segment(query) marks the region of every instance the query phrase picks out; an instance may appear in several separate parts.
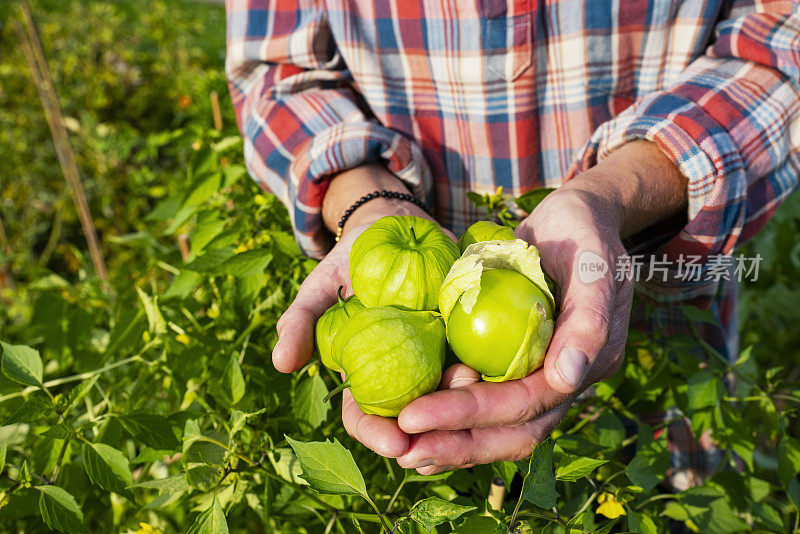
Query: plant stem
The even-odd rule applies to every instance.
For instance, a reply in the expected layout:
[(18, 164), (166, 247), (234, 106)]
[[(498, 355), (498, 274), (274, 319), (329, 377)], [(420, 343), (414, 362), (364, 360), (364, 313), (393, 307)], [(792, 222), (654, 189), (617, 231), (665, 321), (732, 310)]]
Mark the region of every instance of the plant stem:
[(367, 501), (379, 517), (381, 521), (382, 527), (388, 532), (392, 531), (384, 516), (380, 511), (374, 501), (370, 498), (368, 494), (363, 495)]
[[(101, 374), (108, 371), (135, 361), (142, 361), (142, 359), (138, 354), (95, 370), (56, 379), (51, 380), (43, 384), (44, 387), (53, 387), (72, 382), (85, 380), (92, 377), (97, 374)], [(22, 390), (12, 393), (6, 395), (0, 396), (0, 403), (4, 402), (8, 400), (29, 394), (38, 390), (39, 386), (30, 386)]]
[(384, 514), (388, 514), (390, 510), (407, 480), (407, 472), (406, 470), (403, 480), (399, 484), (395, 491), (391, 497), (389, 503), (387, 504)]
[(348, 379), (346, 379), (336, 387), (327, 394), (323, 400), (323, 402), (329, 402), (330, 398), (347, 388), (350, 387), (350, 383)]

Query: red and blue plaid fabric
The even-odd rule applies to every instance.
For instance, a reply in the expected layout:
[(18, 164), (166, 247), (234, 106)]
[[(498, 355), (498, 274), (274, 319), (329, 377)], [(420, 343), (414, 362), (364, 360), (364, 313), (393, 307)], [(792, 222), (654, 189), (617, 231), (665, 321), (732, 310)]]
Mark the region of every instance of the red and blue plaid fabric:
[[(288, 207), (299, 245), (310, 257), (323, 257), (333, 242), (321, 219), (321, 206), (329, 181), (336, 173), (370, 161), (381, 161), (428, 205), (442, 224), (458, 234), (483, 215), (466, 199), (466, 191), (493, 192), (498, 185), (514, 196), (540, 186), (556, 186), (597, 163), (625, 142), (644, 139), (656, 142), (688, 178), (688, 224), (658, 249), (673, 258), (683, 254), (731, 254), (737, 245), (754, 235), (798, 184), (800, 169), (800, 7), (793, 1), (747, 0), (413, 0), (398, 2), (371, 0), (227, 0), (228, 39), (227, 74), (250, 173), (261, 186), (277, 195)], [(641, 284), (640, 291), (663, 306), (644, 324), (670, 333), (688, 331), (685, 318), (673, 304), (689, 301), (710, 305), (721, 326), (695, 325), (711, 344), (728, 356), (736, 353), (735, 283)]]

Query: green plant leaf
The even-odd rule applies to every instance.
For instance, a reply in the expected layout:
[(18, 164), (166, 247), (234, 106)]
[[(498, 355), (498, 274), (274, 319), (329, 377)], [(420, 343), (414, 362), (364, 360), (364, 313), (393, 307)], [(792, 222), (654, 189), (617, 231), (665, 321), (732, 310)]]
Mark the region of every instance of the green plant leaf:
[(335, 438), (331, 441), (317, 442), (299, 442), (287, 437), (287, 441), (297, 456), (303, 472), (302, 476), (313, 488), (322, 493), (346, 495), (359, 495), (368, 500), (365, 481), (350, 451), (341, 445)]
[(12, 380), (23, 385), (38, 386), (42, 386), (43, 369), (42, 362), (38, 351), (30, 347), (22, 345), (10, 345), (0, 341), (0, 349), (2, 349), (2, 357), (0, 364), (3, 374)]
[(120, 423), (133, 437), (147, 446), (159, 450), (177, 450), (181, 445), (176, 436), (167, 418), (162, 415), (145, 412), (135, 412), (119, 417)]
[(693, 322), (705, 323), (715, 325), (719, 324), (718, 320), (714, 316), (710, 309), (702, 310), (694, 306), (688, 305), (680, 307), (682, 314), (688, 319)]
[(641, 454), (637, 454), (625, 469), (626, 474), (631, 481), (637, 486), (641, 487), (645, 492), (649, 491), (662, 481), (654, 473), (648, 460)]
[(800, 513), (800, 481), (795, 477), (790, 480), (786, 486), (786, 492), (788, 496), (795, 508)]
[(211, 506), (207, 509), (199, 514), (187, 532), (187, 534), (228, 534), (229, 530), (224, 512), (216, 494), (215, 493)]
[[(464, 522), (457, 526), (450, 534), (506, 534), (509, 530), (492, 517), (488, 517), (476, 515), (471, 515), (466, 518)], [(524, 528), (519, 532), (527, 532)], [(518, 521), (519, 524), (525, 525), (525, 523)]]
[(44, 523), (53, 530), (58, 530), (66, 533), (79, 532), (86, 532), (82, 510), (72, 495), (62, 488), (54, 485), (35, 486), (40, 493), (39, 498), (39, 510)]
[(328, 393), (328, 389), (324, 381), (320, 375), (317, 373), (302, 381), (293, 393), (292, 404), (292, 410), (293, 414), (298, 421), (307, 424), (308, 428), (301, 427), (303, 430), (316, 429), (326, 420), (330, 408), (330, 404), (322, 401)]
[(778, 474), (781, 481), (785, 485), (800, 472), (800, 440), (794, 438), (784, 434), (778, 446)]
[(421, 525), (426, 530), (430, 532), (435, 526), (448, 521), (453, 521), (464, 514), (477, 509), (475, 506), (466, 506), (460, 505), (435, 497), (430, 497), (417, 502), (412, 508), (409, 517)]
[(101, 443), (85, 443), (82, 455), (85, 470), (92, 483), (105, 490), (119, 494), (133, 501), (134, 497), (128, 488), (133, 482), (128, 460), (122, 452), (108, 445)]
[(765, 503), (750, 501), (750, 505), (752, 510), (755, 514), (771, 532), (784, 532), (784, 524), (780, 513), (773, 507)]
[(691, 376), (688, 380), (688, 394), (689, 409), (693, 411), (715, 406), (719, 401), (720, 387), (719, 380), (712, 374), (706, 371), (701, 371)]
[(630, 508), (626, 506), (627, 514), (627, 527), (628, 531), (643, 534), (659, 534), (657, 526), (651, 517), (642, 513), (635, 512)]
[(139, 287), (135, 287), (145, 312), (148, 322), (150, 332), (158, 334), (162, 334), (166, 333), (166, 323), (158, 305), (158, 301), (157, 297), (151, 297)]
[(245, 380), (239, 363), (238, 358), (235, 354), (231, 354), (227, 364), (219, 381), (219, 388), (226, 402), (231, 405), (237, 404), (245, 394)]
[(3, 442), (4, 443), (0, 443), (0, 475), (3, 472), (5, 465), (7, 453), (7, 443)]
[(555, 473), (556, 479), (568, 481), (576, 481), (590, 474), (598, 467), (608, 462), (608, 460), (595, 459), (584, 457), (571, 459), (567, 464), (559, 465)]
[(213, 274), (220, 275), (231, 275), (237, 277), (245, 277), (250, 275), (263, 273), (272, 260), (273, 255), (270, 249), (262, 248), (247, 251), (237, 254), (223, 262), (214, 269)]
[(536, 445), (527, 465), (523, 470), (525, 474), (521, 494), (524, 499), (541, 508), (549, 509), (555, 506), (559, 495), (555, 487), (555, 475), (553, 469), (552, 456), (554, 445), (552, 439), (548, 438)]
[(20, 423), (31, 423), (39, 420), (54, 412), (55, 409), (50, 399), (41, 393), (33, 396), (21, 405), (3, 422), (3, 426)]
[(548, 188), (544, 187), (531, 190), (514, 200), (518, 207), (528, 213), (531, 213), (538, 204), (549, 194), (555, 190), (554, 188)]
[(70, 438), (74, 434), (74, 429), (71, 424), (67, 422), (63, 422), (53, 426), (42, 432), (39, 435), (49, 437), (56, 439), (61, 439), (61, 440)]

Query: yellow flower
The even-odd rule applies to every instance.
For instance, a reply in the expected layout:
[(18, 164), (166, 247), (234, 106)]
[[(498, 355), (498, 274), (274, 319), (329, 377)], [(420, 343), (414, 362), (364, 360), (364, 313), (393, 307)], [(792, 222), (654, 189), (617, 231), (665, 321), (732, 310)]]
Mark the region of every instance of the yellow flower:
[(190, 340), (189, 336), (184, 333), (183, 333), (176, 335), (175, 340), (185, 345), (189, 344)]
[(139, 529), (135, 531), (138, 534), (161, 534), (161, 530), (148, 524), (149, 523), (141, 522), (139, 524)]
[(617, 499), (615, 495), (607, 492), (602, 494), (596, 499), (600, 505), (597, 509), (597, 513), (602, 515), (610, 519), (614, 519), (627, 514), (623, 506)]

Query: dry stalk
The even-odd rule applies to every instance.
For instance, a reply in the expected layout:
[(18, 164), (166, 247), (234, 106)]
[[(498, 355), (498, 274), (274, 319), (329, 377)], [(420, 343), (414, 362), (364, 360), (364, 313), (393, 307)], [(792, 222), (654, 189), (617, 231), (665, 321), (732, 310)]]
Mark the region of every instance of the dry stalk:
[(223, 125), (222, 116), (219, 99), (219, 95), (216, 91), (212, 91), (210, 94), (213, 120), (215, 129), (222, 132)]
[(45, 60), (40, 41), (28, 6), (24, 1), (20, 6), (25, 27), (16, 22), (15, 27), (43, 106), (62, 172), (70, 189), (95, 270), (100, 279), (107, 283), (108, 277), (106, 265), (100, 249), (98, 237), (80, 177), (76, 161), (69, 140), (51, 76)]

